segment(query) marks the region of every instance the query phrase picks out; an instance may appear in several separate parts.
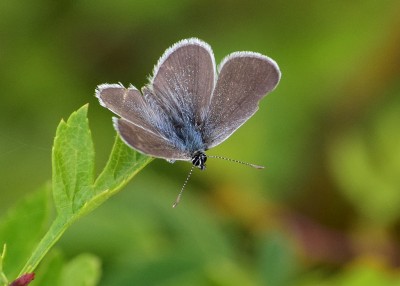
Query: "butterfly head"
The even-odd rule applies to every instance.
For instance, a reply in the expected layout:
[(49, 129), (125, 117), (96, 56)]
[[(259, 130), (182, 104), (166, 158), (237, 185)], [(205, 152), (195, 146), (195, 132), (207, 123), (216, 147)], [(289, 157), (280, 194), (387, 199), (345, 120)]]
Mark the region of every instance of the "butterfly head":
[(200, 151), (196, 151), (193, 155), (191, 159), (193, 165), (197, 167), (202, 170), (205, 170), (206, 166), (205, 163), (207, 160), (207, 156), (204, 152)]

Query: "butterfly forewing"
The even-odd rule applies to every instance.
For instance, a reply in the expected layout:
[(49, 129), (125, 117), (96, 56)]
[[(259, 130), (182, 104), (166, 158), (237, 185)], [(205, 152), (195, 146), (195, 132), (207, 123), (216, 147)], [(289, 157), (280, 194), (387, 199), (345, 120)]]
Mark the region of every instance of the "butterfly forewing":
[[(203, 123), (209, 106), (212, 92), (214, 88), (216, 74), (214, 57), (211, 49), (208, 44), (194, 38), (179, 42), (166, 51), (155, 68), (153, 78), (150, 79), (151, 88), (159, 104), (171, 118), (173, 120), (178, 122), (183, 120), (184, 124), (192, 123), (199, 125)], [(193, 122), (184, 122), (188, 120)]]
[(158, 132), (149, 119), (149, 116), (152, 111), (149, 107), (144, 98), (138, 90), (132, 86), (128, 88), (126, 88), (119, 84), (101, 84), (96, 90), (96, 95), (99, 99), (101, 104), (116, 114), (136, 125), (153, 132)]
[(204, 140), (208, 148), (212, 148), (225, 140), (257, 111), (259, 102), (264, 96), (275, 88), (279, 81), (280, 77), (280, 72), (278, 67), (275, 62), (267, 57), (257, 53), (247, 52), (236, 52), (225, 58), (221, 63), (217, 83), (211, 99), (210, 109), (206, 120)]

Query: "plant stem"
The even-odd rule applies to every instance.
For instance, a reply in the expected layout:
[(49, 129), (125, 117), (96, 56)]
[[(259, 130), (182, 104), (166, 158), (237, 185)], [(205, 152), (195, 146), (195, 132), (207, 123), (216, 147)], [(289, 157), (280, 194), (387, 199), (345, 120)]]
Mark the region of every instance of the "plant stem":
[(53, 222), (51, 226), (48, 231), (39, 243), (36, 248), (32, 253), (30, 257), (25, 265), (19, 273), (18, 277), (26, 273), (33, 272), (43, 258), (49, 251), (54, 244), (59, 240), (62, 235), (66, 230), (72, 223), (74, 219), (62, 217), (57, 217)]

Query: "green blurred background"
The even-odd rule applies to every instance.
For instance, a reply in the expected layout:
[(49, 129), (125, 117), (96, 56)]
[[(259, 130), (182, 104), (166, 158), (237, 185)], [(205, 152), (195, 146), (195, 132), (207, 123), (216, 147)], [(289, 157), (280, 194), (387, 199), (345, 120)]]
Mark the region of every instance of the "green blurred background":
[(0, 214), (24, 195), (37, 189), (51, 178), (51, 145), (59, 120), (86, 103), (90, 103), (89, 118), (96, 149), (98, 172), (107, 159), (115, 136), (111, 121), (112, 114), (98, 104), (93, 92), (98, 84), (119, 82), (140, 87), (146, 83), (154, 65), (165, 49), (182, 38), (197, 37), (212, 45), (217, 63), (230, 52), (244, 50), (260, 52), (277, 60), (282, 72), (282, 79), (277, 89), (262, 101), (259, 112), (222, 145), (210, 150), (207, 154), (224, 156), (267, 166), (261, 171), (220, 160), (209, 160), (207, 171), (195, 171), (177, 210), (170, 208), (191, 166), (185, 163), (170, 164), (161, 160), (152, 161), (122, 192), (70, 229), (58, 245), (68, 258), (87, 251), (102, 258), (102, 285), (400, 285), (400, 1), (352, 1), (198, 1), (180, 0), (158, 1), (99, 1), (1, 0), (0, 5), (0, 169)]

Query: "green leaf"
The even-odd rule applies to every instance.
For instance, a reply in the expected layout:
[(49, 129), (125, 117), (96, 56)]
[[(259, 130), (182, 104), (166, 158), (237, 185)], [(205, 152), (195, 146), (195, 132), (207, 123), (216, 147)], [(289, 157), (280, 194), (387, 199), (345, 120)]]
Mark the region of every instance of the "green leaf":
[(109, 190), (117, 189), (121, 185), (127, 182), (130, 178), (144, 167), (148, 163), (153, 159), (135, 151), (129, 147), (117, 136), (115, 142), (112, 153), (106, 166), (103, 171), (99, 176), (95, 183), (95, 192), (100, 193)]
[(53, 164), (53, 191), (56, 207), (59, 215), (70, 216), (78, 211), (82, 206), (93, 194), (92, 189), (92, 185), (94, 178), (94, 148), (88, 123), (87, 114), (88, 106), (87, 104), (71, 115), (67, 122), (61, 121), (57, 129), (56, 136), (54, 141), (52, 162)]
[(145, 167), (149, 163), (154, 159), (144, 155), (135, 151), (124, 143), (119, 136), (117, 136), (109, 159), (104, 169), (97, 179), (94, 185), (94, 192), (98, 195), (86, 206), (85, 213), (93, 209), (106, 200), (106, 199), (115, 194), (124, 186), (129, 182), (129, 180)]
[(72, 223), (97, 207), (111, 196), (115, 194), (136, 174), (153, 159), (140, 154), (128, 147), (117, 137), (107, 165), (94, 184), (94, 149), (87, 117), (88, 106), (85, 105), (70, 116), (67, 122), (61, 121), (57, 129), (53, 150), (53, 194), (58, 215), (48, 231), (42, 239), (20, 273), (32, 272), (47, 253)]
[(45, 228), (47, 227), (50, 213), (50, 200), (49, 189), (48, 185), (41, 190), (32, 194), (24, 199), (12, 208), (8, 212), (0, 221), (0, 244), (2, 248), (5, 243), (7, 246), (7, 253), (3, 263), (3, 269), (9, 279), (12, 280), (18, 277), (18, 271), (28, 258), (45, 232)]
[(92, 286), (97, 285), (100, 278), (101, 271), (100, 266), (100, 260), (96, 257), (90, 254), (81, 254), (68, 263), (64, 268), (62, 272), (60, 286)]

